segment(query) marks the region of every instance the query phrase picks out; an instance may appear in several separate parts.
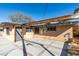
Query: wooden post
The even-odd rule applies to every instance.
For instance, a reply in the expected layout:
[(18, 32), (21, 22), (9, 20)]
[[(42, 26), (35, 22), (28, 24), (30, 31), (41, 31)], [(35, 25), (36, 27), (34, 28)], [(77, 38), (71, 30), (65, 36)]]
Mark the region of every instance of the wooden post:
[(35, 28), (33, 26), (32, 31), (33, 29), (33, 33), (35, 33)]
[(23, 39), (26, 32), (26, 27), (22, 26), (22, 35)]
[(47, 27), (45, 26), (43, 26), (44, 30), (44, 34), (47, 30)]

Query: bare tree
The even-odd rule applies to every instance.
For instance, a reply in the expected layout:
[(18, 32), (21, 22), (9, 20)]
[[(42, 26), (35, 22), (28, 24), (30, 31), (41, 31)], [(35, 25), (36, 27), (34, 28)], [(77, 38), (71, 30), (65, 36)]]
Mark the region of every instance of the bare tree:
[(79, 13), (79, 8), (78, 8), (74, 10), (74, 14)]
[[(10, 15), (10, 20), (15, 23), (23, 24), (28, 23), (32, 21), (31, 17), (18, 13), (16, 14)], [(27, 53), (24, 41), (22, 34), (19, 33), (19, 30), (16, 29), (16, 32), (22, 40), (23, 53), (24, 56), (27, 56)], [(19, 39), (18, 37), (17, 39)], [(23, 34), (23, 31), (22, 32)]]
[(10, 21), (12, 21), (12, 22), (21, 24), (28, 23), (32, 21), (32, 18), (29, 16), (24, 15), (20, 13), (18, 13), (10, 15)]

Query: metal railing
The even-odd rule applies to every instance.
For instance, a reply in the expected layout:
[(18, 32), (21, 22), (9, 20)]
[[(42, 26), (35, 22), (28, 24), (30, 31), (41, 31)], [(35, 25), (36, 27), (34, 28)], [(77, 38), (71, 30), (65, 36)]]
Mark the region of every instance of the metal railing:
[[(50, 55), (55, 56), (52, 52), (47, 49), (43, 44), (32, 41), (26, 40), (25, 41), (32, 43), (39, 45), (50, 54)], [(23, 51), (24, 56), (27, 56), (26, 48), (25, 45), (24, 40), (20, 33), (16, 30), (16, 31), (21, 38), (22, 39)]]

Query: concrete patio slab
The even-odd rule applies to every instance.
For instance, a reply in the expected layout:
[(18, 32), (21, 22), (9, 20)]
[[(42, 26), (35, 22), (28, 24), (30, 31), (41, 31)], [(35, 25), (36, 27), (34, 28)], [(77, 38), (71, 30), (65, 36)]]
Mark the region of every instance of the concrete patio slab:
[[(7, 56), (23, 56), (23, 48), (22, 41), (21, 40), (16, 42), (17, 43), (14, 43), (10, 41), (3, 37), (0, 37), (0, 55)], [(53, 54), (56, 56), (60, 56), (63, 48), (64, 42), (57, 41), (53, 40), (48, 40), (42, 39), (38, 38), (40, 39), (33, 38), (29, 40), (31, 41), (43, 44), (44, 46), (45, 47)], [(34, 43), (28, 42), (25, 40), (24, 43), (25, 41), (25, 45), (26, 51), (28, 56), (51, 56), (51, 54), (44, 49), (44, 48), (39, 45)], [(27, 40), (28, 40), (28, 39), (27, 38)]]

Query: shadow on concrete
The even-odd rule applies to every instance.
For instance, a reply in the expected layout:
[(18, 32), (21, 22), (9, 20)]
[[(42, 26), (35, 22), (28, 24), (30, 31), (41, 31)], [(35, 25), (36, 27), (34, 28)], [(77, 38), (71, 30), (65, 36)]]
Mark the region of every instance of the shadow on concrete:
[(23, 51), (23, 55), (26, 56), (27, 56), (26, 47), (25, 46), (24, 39), (22, 39)]
[(68, 54), (68, 45), (69, 47), (68, 43), (64, 43), (64, 45), (61, 53), (60, 56), (67, 56)]
[(23, 50), (23, 56), (27, 56), (27, 53), (25, 45), (24, 40), (20, 33), (16, 30), (17, 34), (19, 35), (22, 40), (22, 44)]

